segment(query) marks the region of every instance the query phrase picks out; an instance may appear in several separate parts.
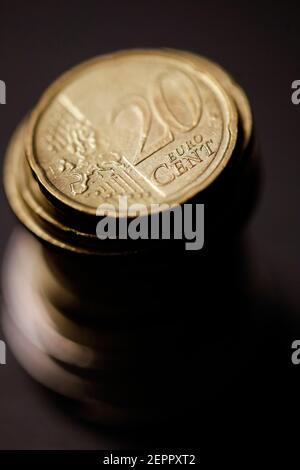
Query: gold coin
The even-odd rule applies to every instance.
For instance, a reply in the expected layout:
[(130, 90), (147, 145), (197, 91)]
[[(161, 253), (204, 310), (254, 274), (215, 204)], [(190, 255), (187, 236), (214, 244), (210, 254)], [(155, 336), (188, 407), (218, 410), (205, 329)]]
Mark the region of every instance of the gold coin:
[(252, 136), (253, 128), (253, 123), (251, 109), (248, 99), (244, 91), (226, 71), (219, 65), (203, 56), (199, 56), (186, 51), (180, 51), (180, 53), (183, 57), (187, 57), (191, 60), (197, 60), (197, 67), (203, 71), (210, 74), (220, 82), (229, 95), (233, 98), (236, 105), (241, 122), (241, 125), (243, 133), (243, 143), (242, 150), (244, 151), (249, 144)]
[(220, 174), (232, 155), (237, 137), (237, 112), (233, 100), (218, 81), (204, 71), (203, 65), (196, 55), (182, 55), (175, 51), (159, 50), (131, 50), (103, 56), (83, 64), (66, 74), (49, 88), (32, 115), (29, 128), (26, 150), (30, 165), (43, 188), (59, 202), (84, 213), (95, 215), (97, 207), (102, 204), (118, 205), (118, 196), (127, 195), (130, 204), (143, 203), (149, 212), (151, 204), (166, 203), (173, 206), (185, 201), (209, 185)]

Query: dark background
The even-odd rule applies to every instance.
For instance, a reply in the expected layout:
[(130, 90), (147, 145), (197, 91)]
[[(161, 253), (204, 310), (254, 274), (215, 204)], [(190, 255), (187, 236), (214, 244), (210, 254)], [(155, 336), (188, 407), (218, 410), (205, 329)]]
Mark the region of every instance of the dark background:
[[(264, 319), (261, 362), (257, 376), (253, 370), (247, 394), (239, 398), (238, 409), (227, 410), (226, 417), (214, 415), (210, 431), (199, 426), (194, 436), (199, 443), (199, 450), (206, 439), (216, 444), (224, 440), (230, 424), (236, 429), (231, 436), (234, 442), (237, 434), (244, 436), (254, 425), (253, 449), (256, 443), (258, 430), (279, 429), (279, 415), (291, 416), (297, 422), (300, 391), (300, 368), (291, 364), (291, 342), (300, 337), (297, 319), (300, 305), (300, 280), (299, 258), (300, 254), (299, 183), (300, 106), (291, 103), (291, 82), (300, 78), (300, 2), (268, 1), (247, 2), (174, 0), (154, 1), (53, 1), (44, 2), (0, 0), (0, 78), (7, 84), (7, 104), (0, 107), (0, 155), (2, 160), (10, 136), (20, 120), (34, 105), (45, 88), (66, 69), (92, 56), (124, 48), (165, 46), (190, 50), (207, 56), (225, 67), (245, 89), (251, 102), (261, 149), (264, 174), (264, 184), (260, 202), (248, 228), (251, 250), (265, 295), (264, 301), (259, 303), (257, 313)], [(130, 446), (157, 444), (155, 430), (141, 443), (133, 436), (97, 430), (77, 421), (58, 407), (45, 392), (29, 379), (9, 353), (8, 364), (0, 368), (0, 449), (109, 449)], [(1, 213), (0, 254), (2, 259), (8, 238), (16, 221), (9, 209), (1, 185)], [(189, 446), (189, 441), (180, 439), (185, 430), (175, 429), (175, 437), (168, 440), (169, 445)], [(244, 346), (251, 353), (251, 342), (248, 338)]]

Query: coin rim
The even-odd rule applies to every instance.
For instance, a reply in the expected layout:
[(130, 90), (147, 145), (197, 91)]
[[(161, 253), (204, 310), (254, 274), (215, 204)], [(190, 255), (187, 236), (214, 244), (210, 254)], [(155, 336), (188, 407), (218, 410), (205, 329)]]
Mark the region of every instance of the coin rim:
[[(191, 65), (195, 65), (199, 56), (185, 51), (165, 49), (128, 49), (98, 56), (83, 62), (65, 73), (52, 83), (42, 96), (36, 107), (32, 112), (29, 121), (27, 136), (25, 138), (25, 153), (30, 166), (37, 178), (40, 184), (56, 199), (66, 206), (74, 209), (86, 214), (92, 215), (96, 215), (96, 208), (84, 204), (76, 201), (59, 190), (54, 184), (49, 181), (35, 156), (35, 136), (39, 121), (42, 115), (50, 104), (62, 90), (65, 87), (74, 80), (85, 68), (93, 66), (105, 60), (111, 60), (117, 57), (132, 55), (145, 55), (157, 54), (187, 61)], [(174, 207), (188, 200), (211, 184), (223, 170), (229, 161), (233, 153), (237, 141), (238, 125), (238, 114), (236, 105), (233, 99), (219, 81), (207, 71), (206, 74), (223, 95), (228, 107), (229, 121), (227, 128), (223, 130), (229, 133), (229, 138), (227, 146), (222, 159), (212, 173), (201, 183), (194, 182), (190, 188), (183, 190), (181, 195), (175, 199), (171, 199), (160, 202), (167, 203), (170, 207)], [(149, 206), (147, 206), (147, 211), (137, 215), (149, 215)], [(112, 213), (108, 213), (109, 216), (120, 216), (117, 211)], [(158, 207), (157, 212), (161, 212)], [(190, 60), (193, 56), (194, 61)]]

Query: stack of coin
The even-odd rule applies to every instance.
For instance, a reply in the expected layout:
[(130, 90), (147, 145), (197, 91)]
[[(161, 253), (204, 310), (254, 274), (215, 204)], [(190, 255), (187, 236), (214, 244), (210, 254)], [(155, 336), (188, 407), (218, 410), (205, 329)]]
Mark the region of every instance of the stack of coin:
[[(32, 234), (18, 231), (13, 237), (6, 257), (4, 283), (6, 300), (5, 331), (16, 356), (33, 377), (52, 389), (75, 400), (97, 420), (112, 424), (146, 422), (181, 414), (201, 398), (211, 397), (234, 366), (234, 352), (240, 342), (237, 332), (238, 316), (234, 313), (224, 321), (224, 308), (237, 312), (242, 281), (241, 266), (235, 266), (241, 250), (236, 236), (250, 212), (257, 193), (258, 167), (250, 107), (244, 92), (224, 70), (207, 59), (187, 52), (171, 50), (129, 50), (95, 58), (69, 71), (50, 86), (30, 115), (17, 130), (8, 149), (5, 166), (5, 187), (10, 204), (19, 219)], [(182, 207), (186, 204), (205, 204), (205, 246), (200, 252), (186, 252), (183, 244), (165, 240), (132, 240), (119, 235), (101, 240), (97, 235), (97, 223), (107, 215), (114, 221), (125, 220), (126, 226), (137, 217), (148, 219), (154, 211), (160, 216), (168, 208)], [(215, 346), (225, 343), (226, 369), (217, 366)], [(133, 210), (128, 214), (119, 203), (123, 197)]]

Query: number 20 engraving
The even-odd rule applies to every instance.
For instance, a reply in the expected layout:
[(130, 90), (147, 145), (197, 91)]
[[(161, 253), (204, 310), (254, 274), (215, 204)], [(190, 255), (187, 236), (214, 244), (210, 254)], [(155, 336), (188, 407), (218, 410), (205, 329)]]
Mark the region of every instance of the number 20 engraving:
[(150, 86), (149, 100), (139, 95), (135, 95), (129, 96), (113, 114), (112, 119), (114, 126), (116, 126), (116, 137), (121, 132), (126, 136), (125, 140), (130, 149), (130, 155), (126, 155), (133, 165), (136, 165), (167, 145), (173, 141), (176, 133), (185, 133), (191, 130), (199, 123), (202, 111), (201, 100), (197, 86), (193, 80), (185, 73), (176, 69), (159, 76), (155, 83)]

